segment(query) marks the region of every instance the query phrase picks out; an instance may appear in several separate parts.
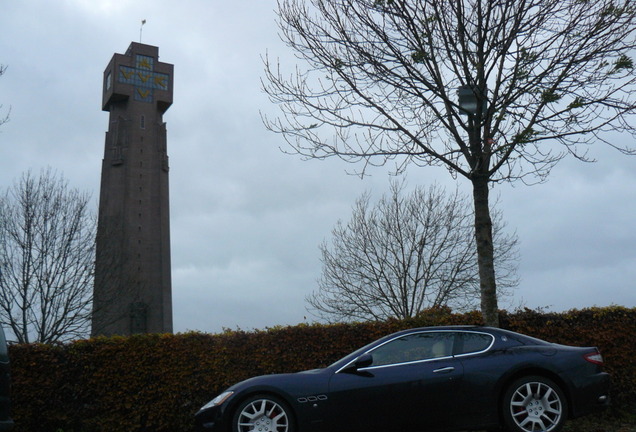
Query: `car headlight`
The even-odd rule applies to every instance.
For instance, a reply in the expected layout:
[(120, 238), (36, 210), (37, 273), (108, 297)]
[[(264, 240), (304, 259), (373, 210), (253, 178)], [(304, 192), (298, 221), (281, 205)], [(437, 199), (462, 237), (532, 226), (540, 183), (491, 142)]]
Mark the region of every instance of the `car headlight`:
[(227, 391), (220, 394), (213, 399), (202, 407), (201, 410), (207, 409), (215, 406), (220, 405), (228, 399), (234, 392), (232, 391)]

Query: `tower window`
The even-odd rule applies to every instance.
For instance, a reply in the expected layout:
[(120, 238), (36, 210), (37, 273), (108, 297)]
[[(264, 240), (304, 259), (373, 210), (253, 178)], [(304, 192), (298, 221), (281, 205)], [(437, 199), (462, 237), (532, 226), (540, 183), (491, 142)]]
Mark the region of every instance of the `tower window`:
[(145, 129), (145, 117), (143, 114), (140, 119), (140, 127), (141, 129)]

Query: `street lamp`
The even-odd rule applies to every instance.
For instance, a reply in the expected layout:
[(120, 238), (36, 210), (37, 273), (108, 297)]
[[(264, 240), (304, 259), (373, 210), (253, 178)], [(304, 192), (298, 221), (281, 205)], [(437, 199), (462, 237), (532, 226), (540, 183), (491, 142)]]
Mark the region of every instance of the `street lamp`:
[[(477, 96), (479, 91), (475, 85), (465, 85), (458, 88), (458, 97), (459, 113), (468, 116), (468, 120), (466, 126), (466, 130), (468, 134), (469, 145), (473, 158), (471, 165), (471, 174), (476, 173), (481, 164), (481, 139), (482, 117), (486, 114), (487, 106), (487, 102), (485, 94), (480, 94), (481, 98)], [(481, 110), (479, 108), (480, 98), (482, 103)]]
[[(458, 100), (460, 112), (462, 114), (473, 116), (477, 114), (478, 108), (478, 104), (479, 100), (476, 94), (476, 87), (469, 85), (465, 85), (458, 88)], [(483, 97), (483, 106), (482, 113), (486, 112), (487, 102)]]

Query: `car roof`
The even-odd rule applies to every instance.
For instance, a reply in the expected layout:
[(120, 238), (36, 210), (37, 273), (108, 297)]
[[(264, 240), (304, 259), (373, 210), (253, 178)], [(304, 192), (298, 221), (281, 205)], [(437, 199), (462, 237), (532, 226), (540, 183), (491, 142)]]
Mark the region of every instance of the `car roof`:
[(437, 331), (444, 330), (448, 331), (469, 330), (483, 330), (494, 331), (499, 330), (491, 327), (475, 325), (447, 325), (443, 326), (434, 326), (418, 327), (402, 330), (391, 334), (395, 335), (403, 333), (408, 333), (422, 331)]
[(500, 335), (506, 335), (514, 338), (520, 341), (525, 345), (542, 345), (550, 343), (540, 339), (509, 330), (487, 326), (473, 325), (448, 325), (446, 326), (435, 326), (419, 327), (402, 330), (385, 336), (380, 339), (388, 339), (393, 338), (402, 334), (409, 334), (414, 332), (437, 331), (479, 331), (491, 334), (495, 336)]

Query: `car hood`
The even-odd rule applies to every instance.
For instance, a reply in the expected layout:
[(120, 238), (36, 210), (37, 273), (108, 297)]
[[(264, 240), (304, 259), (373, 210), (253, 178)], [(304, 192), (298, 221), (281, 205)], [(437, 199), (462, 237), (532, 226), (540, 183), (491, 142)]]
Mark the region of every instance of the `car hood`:
[(291, 399), (319, 393), (326, 392), (328, 387), (329, 380), (333, 373), (332, 369), (326, 368), (324, 369), (316, 369), (293, 373), (263, 375), (247, 379), (231, 386), (228, 390), (233, 391), (238, 394), (247, 391), (251, 392), (260, 391), (273, 391), (284, 394)]

